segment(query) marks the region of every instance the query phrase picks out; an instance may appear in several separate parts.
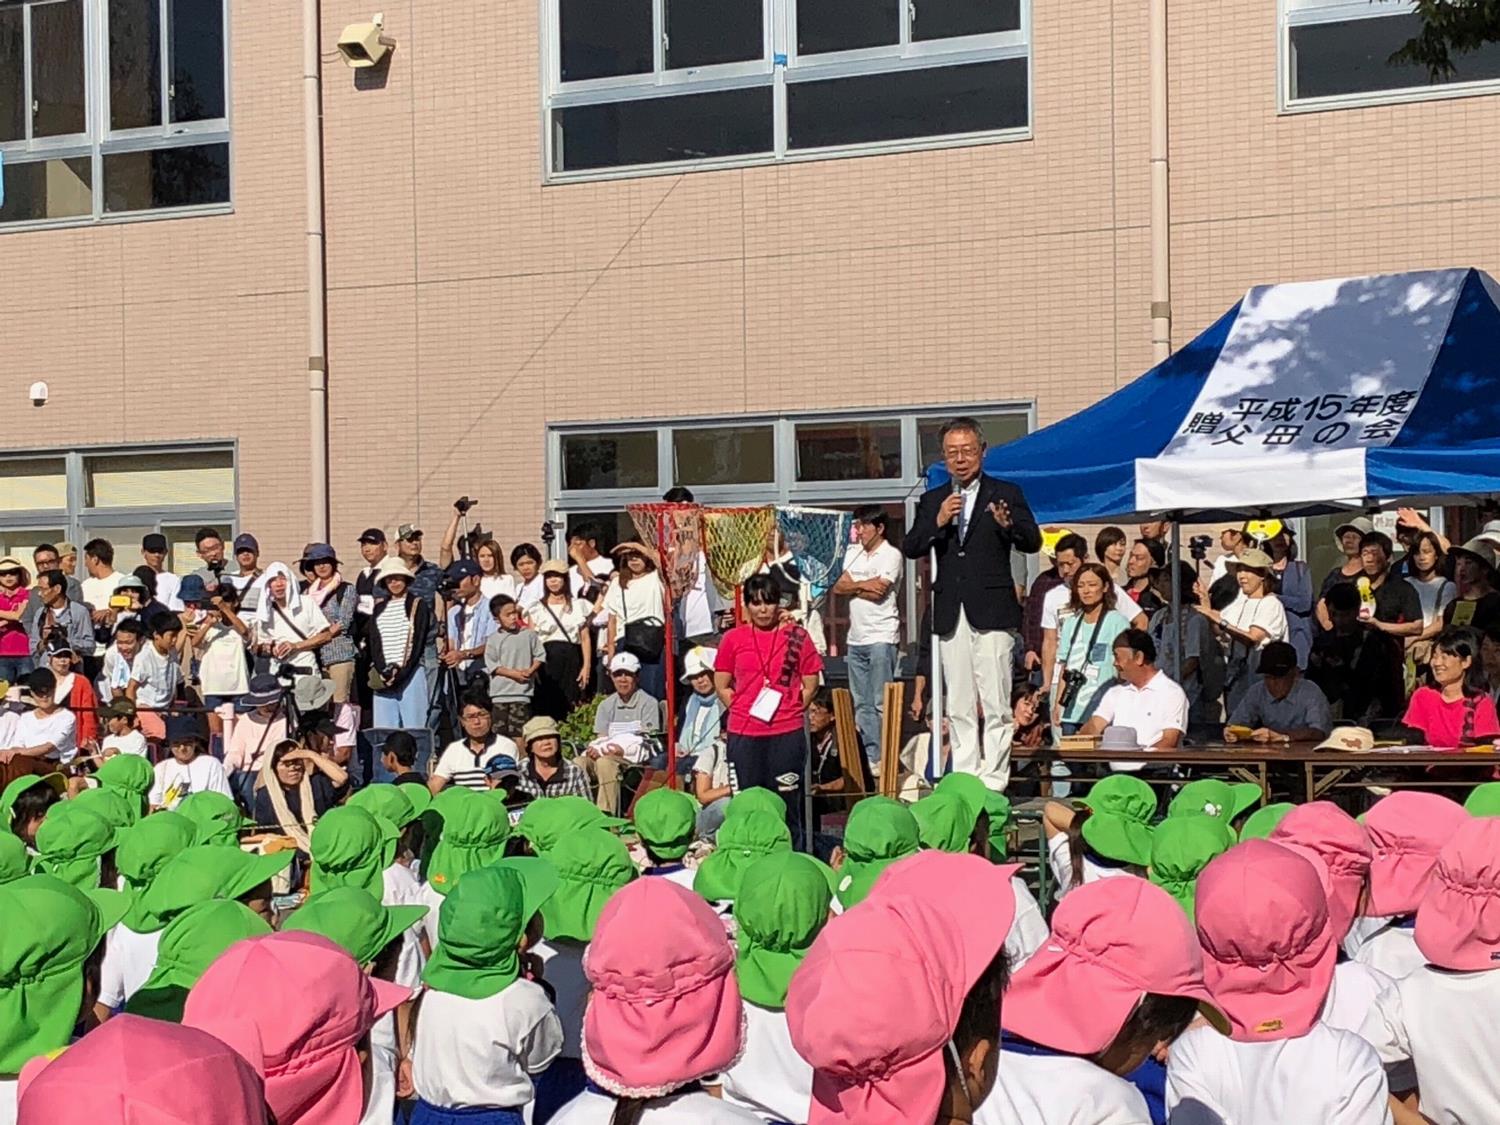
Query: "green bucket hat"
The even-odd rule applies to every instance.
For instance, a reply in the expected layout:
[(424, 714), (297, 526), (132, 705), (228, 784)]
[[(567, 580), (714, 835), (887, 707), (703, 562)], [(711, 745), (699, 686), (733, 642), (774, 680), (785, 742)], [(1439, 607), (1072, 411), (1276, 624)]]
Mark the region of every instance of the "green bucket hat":
[(912, 805), (911, 812), (917, 823), (920, 843), (924, 848), (960, 854), (968, 851), (982, 807), (978, 808), (951, 789), (947, 791), (936, 791)]
[(792, 851), (791, 837), (783, 816), (767, 811), (753, 808), (732, 818), (727, 817), (717, 832), (715, 849), (696, 870), (693, 889), (711, 902), (731, 901), (736, 898), (743, 872), (755, 861), (765, 856)]
[(66, 792), (66, 780), (60, 772), (46, 775), (31, 774), (16, 778), (0, 792), (0, 828), (8, 829), (13, 813), (14, 804), (21, 794), (35, 785), (49, 784), (60, 797)]
[(742, 997), (762, 1007), (778, 1009), (784, 1007), (789, 981), (828, 919), (830, 898), (827, 880), (815, 861), (804, 855), (789, 851), (760, 858), (745, 868), (735, 903), (737, 953), (736, 970)]
[(440, 909), (439, 940), (424, 971), (423, 980), (429, 987), (473, 1000), (487, 999), (508, 987), (520, 977), (519, 946), (531, 920), (560, 889), (560, 880), (548, 862), (534, 857), (520, 857), (466, 873), (445, 899)]
[(777, 793), (763, 787), (753, 787), (742, 791), (732, 797), (725, 811), (725, 820), (750, 812), (764, 813), (778, 817), (784, 821), (787, 817), (786, 801)]
[(1150, 863), (1152, 828), (1156, 807), (1156, 797), (1148, 784), (1132, 774), (1114, 774), (1097, 781), (1080, 801), (1092, 814), (1082, 823), (1081, 834), (1088, 847), (1104, 858), (1145, 867)]
[(195, 843), (201, 845), (211, 844), (237, 846), (240, 829), (253, 826), (253, 821), (243, 815), (232, 799), (220, 793), (204, 791), (187, 795), (177, 805), (174, 811), (193, 822), (197, 830)]
[(141, 898), (156, 875), (169, 860), (193, 844), (196, 828), (190, 820), (170, 811), (159, 811), (118, 832), (116, 848), (116, 866), (128, 889), (136, 896), (124, 920), (127, 927), (139, 933), (146, 920), (141, 907)]
[(1264, 806), (1249, 815), (1240, 829), (1239, 836), (1240, 841), (1268, 838), (1281, 821), (1296, 806), (1288, 801)]
[(100, 886), (100, 858), (115, 846), (116, 828), (102, 817), (75, 801), (65, 801), (50, 808), (36, 835), (37, 854), (33, 869), (39, 873), (52, 874), (82, 891)]
[(695, 836), (699, 802), (684, 792), (663, 787), (649, 792), (636, 801), (633, 816), (636, 829), (643, 843), (655, 857), (667, 860), (681, 859), (686, 853)]
[(1262, 797), (1260, 786), (1254, 783), (1231, 783), (1215, 778), (1187, 781), (1171, 800), (1166, 814), (1169, 818), (1193, 815), (1212, 815), (1230, 825), (1238, 818), (1261, 801)]
[(101, 787), (83, 790), (69, 802), (98, 815), (118, 831), (136, 823), (141, 817), (140, 802), (138, 797), (129, 797), (115, 789)]
[(446, 789), (433, 804), (433, 809), (441, 814), (443, 824), (442, 835), (434, 849), (426, 873), (431, 889), (445, 896), (464, 873), (489, 865), (502, 857), (511, 832), (507, 811), (501, 803), (477, 792), (461, 788)]
[(588, 828), (618, 829), (629, 823), (621, 818), (608, 816), (586, 798), (570, 795), (534, 800), (526, 806), (516, 827), (516, 832), (529, 842), (537, 855), (545, 855), (563, 838), (573, 832)]
[(236, 900), (287, 869), (294, 858), (294, 852), (284, 851), (269, 855), (259, 855), (223, 845), (209, 844), (188, 847), (165, 863), (140, 898), (140, 910), (132, 913), (140, 923), (130, 925), (138, 933), (150, 933), (162, 929), (181, 912), (200, 903), (218, 899)]
[(586, 942), (592, 940), (599, 915), (613, 893), (633, 880), (638, 872), (623, 843), (605, 829), (592, 828), (572, 833), (559, 842), (546, 857), (555, 869), (560, 885), (542, 908), (546, 937)]
[(342, 947), (361, 965), (371, 964), (389, 944), (425, 918), (429, 910), (427, 905), (406, 905), (386, 906), (366, 891), (356, 886), (340, 886), (310, 895), (306, 902), (286, 919), (281, 928), (285, 931), (299, 931), (320, 934)]
[(330, 809), (317, 820), (310, 837), (311, 870), (309, 887), (315, 892), (341, 886), (358, 886), (378, 899), (384, 898), (383, 872), (394, 862), (399, 830), (393, 822), (358, 807), (343, 806)]
[(125, 1011), (130, 1014), (171, 1022), (180, 1022), (184, 1004), (190, 989), (217, 958), (238, 941), (271, 933), (271, 927), (257, 914), (236, 901), (216, 900), (197, 904), (177, 915), (164, 929), (159, 942), (155, 967), (143, 985), (127, 1000)]
[(22, 840), (6, 831), (0, 830), (0, 885), (22, 878), (28, 873), (29, 859), (26, 848)]
[(985, 802), (985, 810), (988, 816), (988, 857), (992, 862), (1001, 863), (1007, 859), (1009, 851), (1008, 832), (1012, 817), (1012, 806), (1010, 800), (1002, 793), (986, 789)]
[[(347, 802), (348, 806), (361, 808), (370, 813), (384, 818), (399, 828), (403, 828), (421, 815), (431, 804), (431, 793), (423, 786), (410, 783), (398, 787), (388, 783), (377, 783), (356, 791)], [(418, 791), (421, 795), (419, 807), (412, 799)]]
[(1500, 782), (1486, 782), (1475, 787), (1464, 803), (1464, 807), (1473, 817), (1489, 817), (1500, 816)]
[(934, 787), (934, 792), (948, 793), (958, 797), (974, 809), (975, 818), (986, 808), (986, 796), (990, 790), (977, 776), (969, 773), (955, 772), (943, 776)]
[(152, 765), (146, 758), (136, 754), (118, 753), (106, 760), (100, 767), (96, 775), (101, 786), (118, 792), (138, 803), (145, 799), (154, 785), (155, 775)]
[(857, 803), (848, 818), (843, 842), (844, 860), (838, 871), (837, 897), (845, 909), (853, 907), (867, 896), (881, 873), (892, 863), (918, 851), (920, 847), (919, 829), (915, 817), (907, 805), (887, 797), (870, 797)]
[(129, 895), (95, 888), (86, 893), (52, 876), (38, 873), (0, 886), (0, 960), (0, 1073), (16, 1075), (30, 1059), (66, 1047), (81, 1013), (84, 990), (83, 964), (128, 908)]
[(1187, 816), (1166, 819), (1154, 830), (1151, 847), (1149, 880), (1166, 890), (1181, 904), (1191, 921), (1194, 917), (1195, 892), (1198, 876), (1212, 859), (1233, 847), (1236, 841), (1232, 829), (1218, 818), (1205, 816)]

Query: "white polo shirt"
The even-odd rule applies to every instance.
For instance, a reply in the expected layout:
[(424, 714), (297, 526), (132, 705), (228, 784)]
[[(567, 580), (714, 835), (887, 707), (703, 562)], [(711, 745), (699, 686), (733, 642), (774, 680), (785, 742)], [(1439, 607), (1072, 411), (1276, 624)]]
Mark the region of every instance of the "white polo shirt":
[[(1188, 723), (1189, 702), (1183, 689), (1165, 673), (1160, 670), (1141, 688), (1122, 682), (1106, 690), (1093, 714), (1114, 726), (1130, 727), (1135, 730), (1142, 747), (1154, 747), (1166, 731), (1185, 732)], [(1145, 765), (1140, 762), (1110, 762), (1111, 768), (1117, 772), (1139, 772)]]
[[(1071, 591), (1068, 584), (1064, 583), (1048, 590), (1043, 599), (1041, 625), (1044, 630), (1058, 630), (1061, 620), (1067, 616), (1066, 608), (1071, 598)], [(1116, 582), (1114, 588), (1117, 611), (1130, 622), (1143, 612), (1127, 590)]]
[(904, 570), (904, 558), (899, 550), (883, 539), (873, 552), (858, 544), (849, 547), (845, 556), (844, 571), (853, 581), (864, 581), (874, 578), (885, 579), (892, 584), (886, 595), (879, 602), (857, 597), (848, 598), (849, 627), (846, 642), (850, 647), (897, 643), (899, 634), (898, 596), (900, 579)]
[(417, 1021), (413, 1059), (413, 1080), (418, 1096), (430, 1105), (449, 1109), (481, 1106), (521, 1108), (534, 1099), (532, 1076), (544, 1070), (559, 1056), (562, 1046), (562, 1027), (545, 991), (533, 981), (518, 979), (496, 994), (478, 1001), (428, 987), (423, 996)]
[(1391, 1125), (1387, 1080), (1375, 1050), (1361, 1036), (1318, 1023), (1303, 1037), (1267, 1042), (1238, 1042), (1205, 1025), (1188, 1030), (1171, 1045), (1167, 1070), (1166, 1103), (1172, 1125), (1263, 1125), (1273, 1122), (1327, 1125)]
[(770, 1120), (805, 1123), (810, 1113), (813, 1069), (796, 1051), (791, 1042), (784, 1010), (764, 1008), (745, 1000), (743, 1007), (745, 1018), (744, 1049), (739, 1061), (721, 1076), (725, 1101), (749, 1109)]
[(988, 1097), (980, 1105), (972, 1118), (975, 1125), (1151, 1125), (1150, 1112), (1142, 1095), (1135, 1086), (1081, 1057), (1065, 1055), (1033, 1055), (1003, 1050), (999, 1053), (997, 1081)]
[(444, 779), (450, 784), (481, 791), (487, 790), (486, 767), (492, 759), (504, 755), (519, 761), (520, 755), (516, 743), (504, 735), (492, 735), (492, 742), (477, 754), (470, 749), (466, 738), (457, 739), (444, 748), (432, 771), (433, 775)]

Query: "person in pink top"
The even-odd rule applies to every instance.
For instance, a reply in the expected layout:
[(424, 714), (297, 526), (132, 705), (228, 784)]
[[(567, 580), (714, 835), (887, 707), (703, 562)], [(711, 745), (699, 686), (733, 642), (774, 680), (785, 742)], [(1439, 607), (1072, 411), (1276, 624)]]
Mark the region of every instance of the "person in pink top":
[(995, 1087), (998, 1063), (997, 1036), (1009, 966), (1003, 945), (1016, 908), (1007, 870), (976, 856), (927, 851), (896, 862), (884, 871), (867, 898), (855, 908), (832, 919), (816, 939), (789, 985), (785, 1008), (792, 1044), (815, 1071), (806, 1125), (948, 1125), (979, 1120), (974, 1114)]
[(1492, 741), (1500, 732), (1500, 723), (1482, 664), (1480, 635), (1469, 627), (1449, 627), (1437, 636), (1430, 658), (1429, 682), (1414, 691), (1402, 721), (1407, 726), (1421, 732), (1427, 745), (1440, 749), (1456, 749)]
[(32, 667), (30, 638), (22, 623), (23, 612), (29, 596), (30, 576), (24, 565), (14, 557), (0, 558), (0, 679), (10, 684), (18, 683)]
[(264, 1125), (267, 1119), (264, 1085), (254, 1066), (222, 1041), (203, 1031), (133, 1015), (120, 1015), (94, 1030), (54, 1059), (42, 1056), (27, 1064), (20, 1075), (17, 1125), (103, 1125), (110, 1122), (201, 1122), (216, 1125)]
[(358, 1125), (364, 1113), (365, 1079), (359, 1049), (378, 1019), (412, 996), (410, 989), (366, 974), (347, 952), (325, 937), (304, 932), (283, 932), (237, 942), (217, 959), (190, 990), (184, 1008), (182, 1025), (198, 1028), (228, 1043), (264, 1076), (266, 1101), (279, 1125)]
[(755, 574), (744, 583), (742, 596), (749, 622), (727, 631), (720, 645), (714, 662), (716, 691), (729, 712), (726, 752), (735, 792), (759, 786), (780, 793), (786, 801), (794, 841), (799, 837), (803, 812), (804, 765), (808, 750), (803, 717), (818, 687), (823, 662), (805, 628), (781, 619), (780, 592), (774, 577)]

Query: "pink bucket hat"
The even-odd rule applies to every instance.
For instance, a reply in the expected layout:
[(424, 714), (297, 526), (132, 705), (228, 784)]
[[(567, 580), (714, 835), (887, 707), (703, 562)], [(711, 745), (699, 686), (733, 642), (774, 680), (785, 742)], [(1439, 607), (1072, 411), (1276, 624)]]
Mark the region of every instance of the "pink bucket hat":
[(1204, 954), (1205, 979), (1215, 1000), (1231, 1021), (1231, 1038), (1245, 1043), (1289, 1039), (1304, 1035), (1319, 1018), (1333, 976), (1338, 944), (1331, 929), (1322, 875), (1311, 858), (1262, 839), (1242, 843), (1211, 861), (1199, 878), (1196, 897), (1196, 928)]
[(1344, 810), (1329, 801), (1315, 801), (1292, 809), (1268, 837), (1273, 843), (1301, 845), (1316, 854), (1329, 875), (1328, 908), (1331, 928), (1336, 939), (1341, 940), (1348, 933), (1358, 909), (1360, 895), (1368, 877), (1373, 857), (1373, 848), (1365, 828)]
[(798, 1053), (815, 1068), (808, 1124), (904, 1125), (935, 1115), (946, 1084), (943, 1050), (954, 1032), (964, 1000), (1000, 951), (1015, 911), (1008, 870), (996, 868), (980, 857), (926, 851), (890, 866), (861, 905), (833, 919), (817, 938), (790, 983), (785, 1008), (791, 1040)]
[(410, 997), (410, 990), (366, 975), (346, 952), (327, 938), (306, 932), (284, 932), (239, 941), (222, 954), (188, 992), (182, 1023), (214, 1034), (258, 1066), (265, 1079), (266, 1100), (280, 1125), (356, 1125), (363, 1113), (363, 1070), (355, 1047), (379, 1018)]
[(1459, 804), (1438, 794), (1407, 790), (1393, 793), (1377, 801), (1363, 817), (1373, 850), (1370, 878), (1369, 914), (1401, 917), (1414, 913), (1421, 903), (1436, 856), (1470, 815)]
[(1414, 937), (1419, 949), (1431, 964), (1450, 971), (1467, 972), (1500, 968), (1500, 818), (1475, 818), (1461, 826), (1439, 855), (1425, 897), (1418, 908)]
[(584, 957), (584, 972), (592, 986), (583, 1027), (583, 1064), (595, 1083), (620, 1097), (656, 1097), (731, 1066), (742, 1051), (744, 1014), (734, 967), (736, 957), (722, 921), (705, 899), (668, 879), (643, 879), (617, 890), (600, 913), (595, 935)]
[(41, 1056), (27, 1064), (20, 1075), (18, 1125), (98, 1125), (103, 1122), (212, 1123), (216, 1125), (264, 1125), (265, 1101), (262, 1081), (255, 1068), (230, 1047), (206, 1032), (144, 1017), (122, 1015), (94, 1030), (53, 1060)]
[(1077, 887), (1062, 899), (1055, 912), (1050, 937), (1014, 977), (1004, 997), (1001, 1020), (1004, 1030), (1039, 1044), (1072, 1054), (1089, 1055), (1102, 1051), (1113, 1042), (1145, 992), (1196, 999), (1204, 1015), (1224, 1032), (1229, 1027), (1205, 984), (1202, 952), (1185, 911), (1167, 891), (1141, 878), (1122, 875)]

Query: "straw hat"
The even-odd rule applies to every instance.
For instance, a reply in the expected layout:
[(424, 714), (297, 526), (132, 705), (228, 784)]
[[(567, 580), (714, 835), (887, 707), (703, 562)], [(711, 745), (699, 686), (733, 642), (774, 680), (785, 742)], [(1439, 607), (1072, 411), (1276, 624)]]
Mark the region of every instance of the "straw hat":
[(1273, 561), (1267, 553), (1257, 548), (1251, 548), (1242, 552), (1238, 557), (1226, 560), (1229, 570), (1235, 570), (1243, 568), (1268, 571), (1272, 569)]
[(405, 578), (410, 582), (412, 575), (410, 569), (397, 555), (387, 555), (376, 568), (374, 578), (377, 585), (383, 585), (388, 578), (394, 576), (400, 576)]
[(654, 566), (659, 565), (659, 559), (656, 552), (638, 541), (633, 540), (620, 543), (610, 551), (612, 556), (618, 557), (627, 553), (636, 553), (647, 559)]

